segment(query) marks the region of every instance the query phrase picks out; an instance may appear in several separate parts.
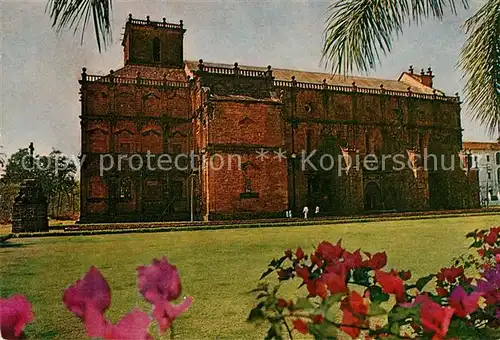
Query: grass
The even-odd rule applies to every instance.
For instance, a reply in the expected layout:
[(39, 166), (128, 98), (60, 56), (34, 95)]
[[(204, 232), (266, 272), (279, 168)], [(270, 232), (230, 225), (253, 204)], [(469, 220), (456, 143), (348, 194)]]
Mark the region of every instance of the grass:
[(452, 258), (466, 251), (468, 244), (464, 236), (468, 231), (498, 225), (499, 215), (480, 216), (426, 220), (410, 220), (313, 226), (280, 227), (261, 229), (244, 229), (136, 234), (54, 237), (19, 239), (11, 240), (8, 246), (0, 248), (1, 297), (5, 297), (15, 293), (25, 294), (34, 306), (36, 319), (26, 330), (28, 338), (45, 339), (76, 339), (85, 338), (83, 326), (64, 306), (61, 301), (62, 293), (66, 287), (84, 274), (92, 264), (97, 266), (108, 280), (112, 289), (112, 305), (107, 315), (114, 321), (135, 306), (148, 307), (137, 293), (135, 268), (139, 265), (150, 263), (152, 258), (159, 258), (164, 255), (179, 268), (185, 294), (193, 296), (195, 300), (192, 308), (175, 323), (176, 339), (262, 339), (266, 329), (245, 323), (247, 315), (255, 300), (247, 292), (256, 286), (259, 276), (265, 269), (270, 259), (280, 256), (285, 248), (300, 246), (308, 250), (323, 239), (334, 241), (340, 238), (349, 250), (360, 248), (368, 252), (387, 250), (389, 267), (411, 270), (417, 276), (437, 271), (443, 266), (450, 264)]

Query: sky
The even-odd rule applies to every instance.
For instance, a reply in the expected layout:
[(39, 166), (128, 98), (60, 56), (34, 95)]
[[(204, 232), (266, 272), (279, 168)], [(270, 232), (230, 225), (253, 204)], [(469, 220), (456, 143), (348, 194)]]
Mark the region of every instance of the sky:
[[(45, 12), (46, 1), (0, 0), (1, 39), (0, 44), (0, 93), (0, 144), (8, 155), (34, 142), (36, 153), (45, 154), (55, 148), (70, 156), (80, 154), (80, 124), (79, 80), (82, 67), (87, 67), (87, 74), (104, 74), (123, 65), (121, 38), (125, 21), (131, 12), (135, 18), (145, 19), (147, 14), (155, 21), (161, 21), (162, 16), (175, 23), (182, 19), (187, 30), (184, 39), (184, 59), (233, 63), (238, 60), (239, 64), (318, 71), (324, 71), (324, 67), (320, 64), (323, 34), (329, 1), (318, 0), (308, 1), (275, 0), (269, 1), (191, 1), (136, 1), (122, 0), (113, 2), (113, 41), (105, 51), (99, 53), (91, 27), (86, 31), (83, 44), (80, 43), (80, 34), (68, 31), (59, 36), (52, 27), (50, 18)], [(431, 66), (435, 74), (434, 86), (449, 95), (462, 94), (464, 82), (456, 65), (465, 36), (459, 26), (476, 11), (482, 0), (475, 0), (468, 11), (460, 8), (457, 17), (448, 12), (443, 21), (430, 19), (420, 25), (407, 27), (395, 43), (393, 52), (382, 59), (382, 63), (368, 75), (379, 78), (395, 79), (412, 64), (418, 70)], [(464, 140), (493, 140), (478, 123), (471, 121), (465, 103), (462, 110), (462, 122)]]

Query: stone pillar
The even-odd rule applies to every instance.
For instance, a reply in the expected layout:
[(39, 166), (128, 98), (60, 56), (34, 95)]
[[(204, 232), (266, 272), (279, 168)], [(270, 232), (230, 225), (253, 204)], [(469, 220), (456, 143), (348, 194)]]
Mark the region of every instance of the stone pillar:
[(16, 233), (21, 232), (39, 232), (48, 231), (47, 202), (40, 185), (35, 179), (28, 179), (23, 181), (20, 188), (19, 194), (15, 199), (13, 209), (12, 228), (12, 232)]

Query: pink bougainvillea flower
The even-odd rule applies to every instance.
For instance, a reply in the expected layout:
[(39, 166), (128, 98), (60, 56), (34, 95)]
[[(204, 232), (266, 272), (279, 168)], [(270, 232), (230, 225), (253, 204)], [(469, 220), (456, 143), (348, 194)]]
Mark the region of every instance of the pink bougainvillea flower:
[(303, 334), (307, 334), (308, 332), (308, 328), (307, 323), (306, 323), (301, 319), (294, 319), (293, 322), (294, 329), (298, 331), (299, 333)]
[(65, 290), (63, 297), (63, 301), (67, 308), (79, 317), (83, 319), (86, 307), (91, 305), (102, 314), (110, 306), (111, 300), (111, 292), (108, 284), (98, 269), (92, 266), (83, 278), (77, 281), (71, 286)]
[(179, 297), (181, 290), (181, 284), (179, 275), (176, 267), (168, 262), (164, 256), (161, 261), (154, 259), (151, 266), (140, 266), (137, 268), (138, 276), (138, 285), (140, 291), (146, 300), (153, 304), (160, 301), (172, 301)]
[(500, 263), (500, 253), (499, 253), (495, 255), (495, 261), (498, 263)]
[(312, 254), (310, 260), (311, 258), (311, 262), (317, 266), (319, 268), (321, 268), (323, 264), (323, 260), (321, 259), (320, 255)]
[(109, 325), (106, 329), (104, 336), (104, 339), (117, 340), (145, 340), (152, 339), (148, 333), (148, 329), (150, 321), (148, 314), (136, 308), (135, 308), (122, 318), (117, 324), (113, 325)]
[(376, 253), (372, 256), (369, 256), (372, 254), (366, 253), (369, 258), (368, 260), (363, 261), (363, 266), (366, 267), (376, 270), (383, 268), (387, 263), (387, 256), (385, 252), (378, 252), (380, 253)]
[(352, 253), (351, 253), (347, 251), (344, 251), (343, 256), (345, 266), (347, 270), (354, 269), (358, 268), (362, 266), (362, 259), (361, 254), (359, 249)]
[(91, 306), (86, 309), (84, 318), (88, 336), (92, 338), (100, 338), (112, 340), (147, 340), (151, 339), (148, 331), (150, 320), (148, 314), (136, 308), (123, 317), (117, 324), (112, 324), (106, 320), (102, 314), (96, 309)]
[(339, 259), (344, 251), (344, 250), (341, 246), (341, 240), (339, 240), (336, 245), (331, 244), (330, 242), (324, 241), (319, 244), (317, 250), (317, 254), (318, 254), (324, 259), (327, 261), (331, 261)]
[(404, 283), (397, 273), (396, 274), (392, 273), (386, 273), (382, 271), (377, 270), (375, 273), (375, 278), (377, 282), (381, 285), (384, 292), (388, 294), (395, 294), (397, 301), (401, 302), (405, 301), (405, 296)]
[(307, 267), (303, 267), (298, 265), (295, 266), (295, 270), (297, 274), (297, 276), (298, 276), (303, 279), (304, 282), (307, 282), (309, 278), (309, 270)]
[(438, 304), (432, 301), (427, 301), (421, 305), (420, 314), (420, 319), (423, 327), (426, 332), (434, 333), (433, 339), (443, 339), (447, 333), (450, 322), (455, 310), (450, 307), (442, 307)]
[(488, 234), (488, 235), (484, 237), (484, 241), (491, 246), (492, 246), (496, 243), (498, 236), (498, 232), (497, 230), (492, 228), (492, 229)]
[(450, 295), (449, 300), (450, 307), (454, 308), (457, 316), (462, 318), (475, 311), (478, 307), (478, 301), (481, 293), (476, 292), (472, 292), (469, 296), (466, 292), (462, 286), (457, 286)]
[(426, 294), (428, 293), (422, 293), (424, 294), (417, 295), (413, 301), (413, 302), (400, 303), (399, 305), (402, 307), (407, 308), (411, 308), (419, 304), (424, 304), (429, 303), (434, 301)]
[(447, 281), (450, 283), (454, 283), (457, 278), (460, 277), (464, 277), (464, 268), (460, 266), (461, 267), (458, 267), (442, 268), (438, 274), (436, 276), (438, 281)]
[(25, 297), (21, 295), (14, 295), (6, 299), (0, 299), (0, 334), (2, 339), (16, 339), (21, 337), (25, 325), (31, 322), (34, 317), (31, 305)]
[(477, 280), (477, 286), (475, 291), (479, 293), (486, 299), (486, 303), (490, 305), (495, 305), (500, 303), (500, 263), (497, 263), (496, 266), (485, 271), (482, 275), (481, 279)]
[(171, 325), (174, 319), (178, 317), (181, 313), (185, 312), (190, 306), (192, 304), (193, 298), (189, 296), (180, 304), (176, 305), (167, 300), (158, 302), (154, 305), (153, 316), (157, 321), (159, 325), (161, 332), (165, 332)]
[(300, 247), (298, 247), (295, 254), (297, 259), (297, 260), (301, 260), (303, 259), (305, 255), (303, 251)]
[[(362, 325), (362, 321), (357, 317), (349, 310), (347, 309), (343, 309), (342, 325), (345, 325), (340, 327), (340, 329), (354, 339), (358, 337), (360, 333), (360, 328), (357, 328)], [(349, 325), (354, 327), (345, 326)]]
[(348, 297), (345, 297), (342, 302), (343, 306), (341, 307), (344, 311), (344, 309), (348, 309), (353, 312), (358, 316), (363, 316), (367, 314), (369, 308), (368, 304), (365, 300), (360, 294), (355, 291), (351, 291)]
[(307, 281), (306, 286), (308, 290), (309, 294), (309, 297), (319, 296), (324, 299), (327, 295), (327, 287), (324, 281), (320, 278), (316, 279), (315, 279)]
[(322, 274), (321, 279), (327, 286), (331, 294), (334, 294), (347, 291), (346, 278), (346, 272), (345, 268), (342, 264), (334, 270), (328, 271)]

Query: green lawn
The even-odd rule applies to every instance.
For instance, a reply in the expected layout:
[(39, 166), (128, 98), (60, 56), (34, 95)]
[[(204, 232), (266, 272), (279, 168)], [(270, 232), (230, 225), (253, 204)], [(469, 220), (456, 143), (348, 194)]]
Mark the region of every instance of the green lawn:
[(264, 329), (247, 324), (245, 320), (254, 300), (247, 292), (254, 287), (270, 259), (281, 255), (284, 248), (302, 246), (309, 251), (312, 245), (324, 240), (334, 241), (343, 237), (345, 247), (352, 250), (360, 247), (367, 251), (387, 250), (390, 268), (410, 269), (416, 276), (436, 271), (442, 266), (449, 265), (453, 257), (467, 250), (466, 233), (476, 228), (486, 228), (500, 223), (500, 215), (451, 218), (429, 220), (414, 220), (313, 226), (226, 230), (68, 237), (51, 237), (10, 240), (8, 247), (0, 248), (1, 297), (5, 297), (15, 293), (25, 294), (34, 306), (36, 319), (27, 329), (28, 338), (47, 338), (70, 339), (84, 338), (83, 325), (64, 306), (61, 301), (63, 290), (71, 283), (82, 276), (92, 264), (98, 267), (110, 283), (112, 290), (112, 305), (107, 315), (114, 320), (137, 305), (147, 308), (136, 289), (136, 267), (141, 264), (149, 264), (152, 258), (159, 258), (164, 255), (180, 269), (185, 294), (192, 295), (195, 300), (190, 310), (175, 322), (176, 339), (252, 339), (263, 338)]

